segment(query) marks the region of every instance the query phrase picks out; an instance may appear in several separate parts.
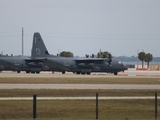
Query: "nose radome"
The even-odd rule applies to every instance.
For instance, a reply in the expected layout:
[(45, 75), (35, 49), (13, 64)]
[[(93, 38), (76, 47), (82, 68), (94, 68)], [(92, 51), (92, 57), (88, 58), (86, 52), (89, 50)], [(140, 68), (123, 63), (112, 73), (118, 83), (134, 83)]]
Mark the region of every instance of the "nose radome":
[(124, 66), (124, 70), (128, 70), (128, 68), (125, 64)]

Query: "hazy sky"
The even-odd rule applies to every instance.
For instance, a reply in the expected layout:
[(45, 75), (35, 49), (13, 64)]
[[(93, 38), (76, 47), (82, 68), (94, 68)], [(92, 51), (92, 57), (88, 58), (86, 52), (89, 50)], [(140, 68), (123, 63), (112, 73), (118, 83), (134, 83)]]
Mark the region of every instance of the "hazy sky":
[(60, 51), (71, 51), (74, 55), (83, 56), (87, 54), (91, 55), (92, 53), (96, 54), (100, 51), (108, 51), (114, 56), (121, 56), (123, 55), (128, 56), (137, 55), (137, 50), (141, 51), (144, 50), (144, 52), (154, 54), (152, 55), (156, 57), (160, 56), (160, 0), (0, 0), (0, 51), (3, 51), (4, 54), (13, 54), (15, 55), (22, 54), (21, 40), (22, 38), (22, 26), (24, 29), (24, 55), (31, 55), (32, 41), (34, 32), (39, 32), (41, 35), (48, 49), (49, 53), (56, 54)]

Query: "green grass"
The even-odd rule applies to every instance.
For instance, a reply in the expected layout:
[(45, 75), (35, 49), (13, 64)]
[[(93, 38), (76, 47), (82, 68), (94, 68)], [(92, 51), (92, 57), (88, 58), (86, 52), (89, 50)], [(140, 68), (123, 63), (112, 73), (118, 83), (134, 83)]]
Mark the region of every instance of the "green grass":
[(160, 93), (160, 90), (111, 90), (97, 89), (99, 90), (94, 89), (90, 90), (91, 89), (86, 90), (72, 89), (65, 90), (49, 89), (44, 89), (36, 90), (30, 89), (32, 90), (25, 89), (27, 90), (23, 89), (1, 90), (0, 88), (0, 97), (31, 97), (35, 94), (40, 97), (86, 97), (90, 96), (92, 97), (96, 95), (97, 92), (99, 95), (100, 96), (154, 96), (155, 92)]
[[(44, 120), (50, 120), (54, 119), (59, 120), (92, 120), (96, 118), (96, 114), (95, 111), (96, 107), (95, 104), (95, 100), (70, 100), (60, 101), (57, 100), (53, 101), (37, 101), (37, 119)], [(100, 100), (99, 103), (99, 119), (102, 120), (124, 120), (125, 118), (129, 118), (129, 120), (149, 120), (154, 119), (154, 100)], [(32, 101), (0, 101), (0, 119), (16, 119), (23, 120), (27, 119), (27, 120), (32, 118)], [(160, 107), (160, 103), (158, 106)]]
[(84, 78), (86, 77), (82, 78), (62, 78), (64, 77), (60, 78), (22, 78), (16, 77), (18, 78), (14, 77), (13, 78), (9, 77), (0, 77), (0, 83), (10, 83), (14, 84), (19, 83), (23, 83), (23, 84), (27, 83), (31, 84), (35, 83), (54, 84), (160, 84), (160, 78), (117, 78), (119, 77), (115, 78)]

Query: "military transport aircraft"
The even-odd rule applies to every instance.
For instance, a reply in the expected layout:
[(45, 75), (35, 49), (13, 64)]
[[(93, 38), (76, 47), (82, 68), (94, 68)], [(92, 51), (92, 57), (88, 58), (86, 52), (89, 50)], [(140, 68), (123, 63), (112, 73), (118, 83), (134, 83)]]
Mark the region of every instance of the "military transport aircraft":
[(126, 70), (127, 68), (123, 63), (117, 60), (113, 60), (108, 58), (69, 58), (52, 55), (50, 55), (42, 39), (40, 34), (38, 33), (34, 33), (33, 39), (33, 43), (32, 50), (31, 59), (35, 61), (42, 61), (48, 65), (49, 67), (50, 65), (55, 67), (55, 69), (61, 71), (64, 75), (66, 71), (71, 72), (78, 74), (89, 74), (92, 72), (101, 72), (114, 73), (115, 76), (116, 74), (117, 76), (118, 72)]
[(60, 71), (62, 70), (58, 70), (60, 69), (55, 67), (56, 66), (51, 65), (47, 65), (44, 61), (35, 59), (32, 59), (28, 57), (16, 57), (12, 55), (13, 56), (3, 55), (0, 54), (0, 72), (5, 71), (3, 70), (8, 71), (17, 71), (17, 73), (20, 73), (22, 71), (26, 71), (26, 73), (40, 73), (40, 71)]
[(49, 65), (51, 66), (47, 66), (43, 61), (39, 60), (35, 60), (28, 57), (17, 57), (13, 56), (3, 55), (0, 54), (0, 72), (4, 71), (2, 70), (9, 71), (17, 71), (17, 73), (20, 73), (22, 71), (26, 71), (26, 73), (40, 73), (40, 71), (57, 71), (59, 70), (54, 68), (56, 67)]
[(0, 59), (0, 71), (4, 70), (9, 71), (17, 71), (17, 73), (20, 73), (22, 71), (26, 71), (26, 73), (39, 73), (41, 71), (50, 71), (50, 68), (48, 66), (44, 65), (42, 61), (40, 61), (36, 60), (36, 61), (29, 58), (18, 57), (10, 56), (4, 56), (4, 55), (2, 56), (1, 54)]

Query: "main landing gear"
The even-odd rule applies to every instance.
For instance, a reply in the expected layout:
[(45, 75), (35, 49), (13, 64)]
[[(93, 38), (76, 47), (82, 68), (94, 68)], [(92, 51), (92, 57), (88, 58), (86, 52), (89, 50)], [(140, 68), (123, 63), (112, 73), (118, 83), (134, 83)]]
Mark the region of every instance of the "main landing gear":
[(117, 75), (118, 73), (119, 72), (114, 72), (114, 75)]
[(26, 73), (30, 73), (34, 74), (35, 73), (39, 74), (41, 72), (39, 71), (34, 72), (36, 71), (26, 71)]
[(85, 74), (90, 75), (91, 73), (90, 72), (86, 73), (82, 72), (83, 73), (79, 72), (76, 72), (76, 74), (80, 74), (85, 75)]

